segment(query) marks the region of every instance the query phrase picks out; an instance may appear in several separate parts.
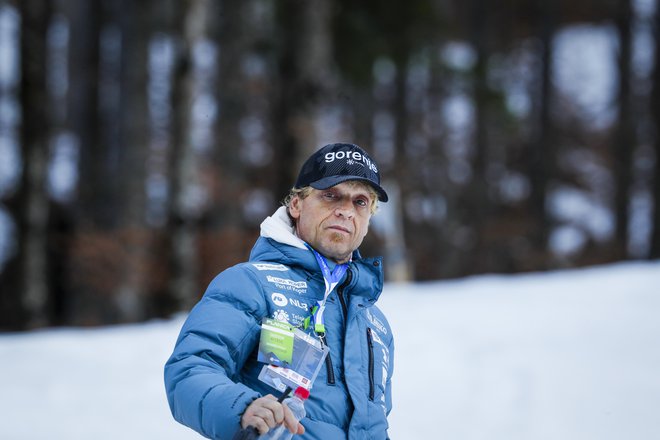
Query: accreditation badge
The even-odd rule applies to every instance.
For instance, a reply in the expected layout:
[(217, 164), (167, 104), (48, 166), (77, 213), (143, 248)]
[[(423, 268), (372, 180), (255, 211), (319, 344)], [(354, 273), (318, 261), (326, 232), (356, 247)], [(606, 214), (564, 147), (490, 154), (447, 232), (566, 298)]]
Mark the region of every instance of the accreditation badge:
[(283, 391), (288, 387), (295, 388), (301, 386), (309, 390), (317, 376), (329, 351), (328, 347), (324, 345), (317, 339), (296, 328), (285, 322), (278, 321), (265, 317), (262, 322), (262, 327), (258, 355), (258, 361), (266, 363), (259, 376), (260, 380), (279, 391)]
[(264, 318), (262, 322), (258, 355), (258, 361), (284, 367), (290, 365), (293, 359), (294, 343), (294, 336), (293, 327), (288, 323), (269, 318)]

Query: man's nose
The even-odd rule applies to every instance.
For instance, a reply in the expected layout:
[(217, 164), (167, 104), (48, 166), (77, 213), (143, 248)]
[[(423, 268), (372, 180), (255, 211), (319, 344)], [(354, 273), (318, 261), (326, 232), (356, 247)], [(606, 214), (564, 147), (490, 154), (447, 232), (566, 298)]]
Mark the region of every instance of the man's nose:
[(355, 213), (355, 210), (352, 202), (349, 198), (349, 200), (341, 200), (335, 210), (335, 214), (349, 219), (353, 217)]

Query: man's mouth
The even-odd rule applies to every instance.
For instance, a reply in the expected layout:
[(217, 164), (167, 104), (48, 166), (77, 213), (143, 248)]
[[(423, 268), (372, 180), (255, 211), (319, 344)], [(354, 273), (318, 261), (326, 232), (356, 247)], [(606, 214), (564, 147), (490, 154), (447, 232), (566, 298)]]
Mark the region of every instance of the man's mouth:
[(333, 225), (328, 227), (328, 229), (335, 231), (343, 232), (344, 233), (349, 234), (351, 233), (349, 229), (340, 225)]

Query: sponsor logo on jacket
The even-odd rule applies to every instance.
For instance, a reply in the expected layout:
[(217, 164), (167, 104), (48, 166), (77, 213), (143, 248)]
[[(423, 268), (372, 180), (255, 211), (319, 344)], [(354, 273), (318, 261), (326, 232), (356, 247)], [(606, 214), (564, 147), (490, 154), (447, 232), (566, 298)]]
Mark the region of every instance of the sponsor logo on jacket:
[(264, 263), (253, 263), (253, 265), (257, 270), (262, 271), (288, 271), (289, 269), (288, 267), (282, 264)]
[(367, 311), (366, 315), (369, 321), (374, 327), (374, 328), (386, 336), (388, 333), (386, 326), (368, 310)]
[(278, 289), (294, 291), (298, 293), (306, 293), (307, 289), (307, 281), (295, 281), (288, 279), (281, 278), (268, 275), (266, 277), (267, 281), (274, 284)]
[(290, 304), (303, 310), (307, 311), (311, 308), (308, 303), (295, 298), (288, 297), (281, 293), (275, 292), (271, 294), (271, 299), (274, 304), (279, 307), (285, 307)]
[(297, 327), (303, 324), (305, 316), (289, 311), (282, 309), (277, 309), (272, 313), (272, 318), (282, 322), (286, 322), (293, 326)]
[(272, 293), (271, 298), (272, 302), (277, 306), (282, 307), (286, 307), (288, 304), (288, 298), (284, 295), (280, 293)]

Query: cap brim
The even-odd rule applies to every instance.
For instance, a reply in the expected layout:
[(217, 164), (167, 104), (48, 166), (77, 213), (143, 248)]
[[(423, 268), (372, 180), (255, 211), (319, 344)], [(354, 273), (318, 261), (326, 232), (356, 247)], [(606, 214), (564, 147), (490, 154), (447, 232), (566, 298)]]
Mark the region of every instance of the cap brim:
[(320, 190), (329, 188), (337, 185), (342, 182), (355, 180), (363, 182), (372, 186), (378, 195), (379, 202), (388, 202), (388, 196), (384, 189), (379, 185), (376, 184), (371, 180), (364, 177), (345, 175), (339, 175), (337, 176), (332, 176), (326, 177), (311, 183), (310, 186)]

